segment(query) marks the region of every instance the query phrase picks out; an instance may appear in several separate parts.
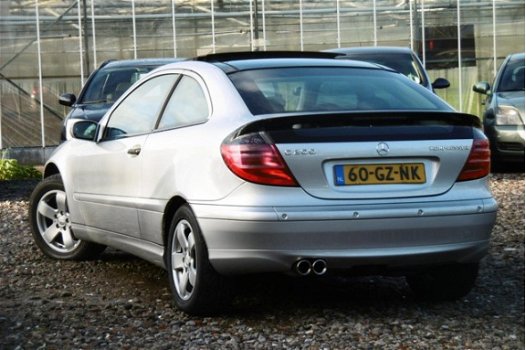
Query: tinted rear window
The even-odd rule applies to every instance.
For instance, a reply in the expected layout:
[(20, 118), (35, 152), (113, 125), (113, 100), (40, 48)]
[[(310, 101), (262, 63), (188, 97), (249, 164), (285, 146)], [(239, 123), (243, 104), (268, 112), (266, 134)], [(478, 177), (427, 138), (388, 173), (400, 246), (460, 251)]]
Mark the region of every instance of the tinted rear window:
[(311, 112), (334, 111), (370, 110), (415, 110), (450, 111), (451, 107), (431, 92), (397, 73), (381, 70), (346, 67), (304, 67), (300, 68), (281, 68), (241, 71), (230, 74), (230, 78), (234, 84), (250, 110), (254, 114)]
[(346, 57), (350, 59), (365, 61), (380, 64), (384, 66), (389, 67), (403, 74), (412, 80), (420, 84), (425, 86), (427, 82), (422, 72), (420, 71), (418, 63), (414, 60), (411, 54), (399, 53), (385, 53), (381, 54), (369, 53), (347, 53)]

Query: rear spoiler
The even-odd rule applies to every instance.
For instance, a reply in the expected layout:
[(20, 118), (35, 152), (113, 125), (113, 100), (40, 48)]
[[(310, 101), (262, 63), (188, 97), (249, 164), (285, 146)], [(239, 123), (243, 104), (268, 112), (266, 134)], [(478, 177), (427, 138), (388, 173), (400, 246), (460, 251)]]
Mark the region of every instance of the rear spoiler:
[(483, 129), (480, 119), (473, 115), (463, 113), (451, 112), (417, 111), (382, 111), (368, 112), (360, 111), (358, 112), (334, 113), (313, 113), (297, 115), (282, 115), (271, 118), (258, 120), (243, 126), (233, 133), (232, 137), (252, 133), (265, 132), (277, 142), (289, 143), (337, 141), (344, 142), (381, 140), (385, 141), (394, 140), (456, 139), (466, 139), (474, 137), (473, 129)]
[[(482, 129), (482, 124), (480, 119), (476, 116), (470, 114), (455, 112), (413, 111), (379, 111), (370, 112), (358, 111), (356, 112), (335, 112), (313, 113), (293, 115), (282, 115), (278, 117), (270, 119), (262, 119), (251, 123), (245, 126), (245, 128), (254, 129), (262, 128), (266, 130), (277, 128), (278, 129), (286, 128), (299, 124), (303, 125), (307, 124), (311, 127), (363, 126), (432, 125), (468, 126)], [(251, 130), (244, 130), (246, 132)]]
[(319, 58), (332, 59), (341, 56), (346, 56), (342, 53), (329, 52), (309, 51), (243, 51), (241, 52), (232, 52), (218, 53), (195, 57), (194, 60), (208, 62), (222, 62), (236, 60), (264, 59), (275, 58)]

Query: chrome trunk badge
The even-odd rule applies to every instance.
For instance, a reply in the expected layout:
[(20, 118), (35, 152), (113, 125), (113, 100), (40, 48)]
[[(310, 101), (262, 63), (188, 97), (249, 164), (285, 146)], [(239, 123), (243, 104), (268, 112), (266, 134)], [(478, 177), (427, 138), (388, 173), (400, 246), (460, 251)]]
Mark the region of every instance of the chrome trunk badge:
[(380, 142), (377, 146), (376, 149), (377, 153), (381, 156), (386, 156), (389, 152), (390, 150), (388, 144), (384, 142)]

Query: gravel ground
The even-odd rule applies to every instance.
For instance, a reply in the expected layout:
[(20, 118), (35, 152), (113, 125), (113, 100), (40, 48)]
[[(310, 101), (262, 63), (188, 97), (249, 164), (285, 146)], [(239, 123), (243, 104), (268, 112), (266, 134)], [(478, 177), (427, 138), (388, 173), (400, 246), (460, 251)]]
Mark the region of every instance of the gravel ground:
[(209, 349), (432, 349), (447, 348), (470, 349), (525, 349), (524, 305), (524, 173), (492, 174), (491, 185), (500, 206), (489, 255), (482, 263), (480, 276), (473, 291), (463, 300), (445, 303), (427, 303), (416, 300), (402, 278), (328, 278), (321, 281), (264, 276), (243, 281), (231, 311), (219, 317), (190, 317), (177, 310), (172, 304), (166, 271), (119, 251), (108, 249), (98, 260), (81, 262), (59, 262), (44, 257), (32, 242), (27, 219), (27, 199), (35, 181), (0, 182), (0, 349), (92, 349), (97, 348)]

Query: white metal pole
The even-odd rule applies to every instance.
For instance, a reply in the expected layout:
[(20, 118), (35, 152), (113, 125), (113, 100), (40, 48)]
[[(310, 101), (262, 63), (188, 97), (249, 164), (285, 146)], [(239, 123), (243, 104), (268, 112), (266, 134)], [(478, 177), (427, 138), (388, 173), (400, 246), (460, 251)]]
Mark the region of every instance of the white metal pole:
[(254, 51), (255, 47), (254, 42), (254, 21), (253, 4), (253, 0), (249, 0), (249, 4), (250, 20), (250, 39), (251, 51)]
[(338, 0), (336, 0), (336, 4), (337, 22), (337, 47), (340, 48), (341, 46), (341, 32), (340, 13), (340, 1)]
[(176, 33), (176, 29), (175, 10), (176, 0), (172, 0), (171, 2), (172, 8), (172, 27), (173, 43), (174, 57), (177, 57), (177, 50)]
[[(44, 120), (43, 97), (42, 69), (41, 52), (40, 24), (39, 23), (39, 11), (38, 0), (35, 0), (36, 19), (37, 35), (37, 51), (38, 61), (39, 83), (39, 88), (40, 110), (41, 134), (41, 140), (42, 150), (45, 146), (45, 135)], [(80, 10), (79, 13), (80, 15)]]
[(133, 0), (131, 1), (132, 5), (132, 18), (133, 36), (133, 45), (134, 55), (134, 59), (137, 59), (137, 50), (136, 31), (136, 27), (135, 8), (135, 0)]
[(299, 0), (299, 5), (300, 23), (300, 50), (303, 51), (304, 51), (304, 46), (303, 27), (303, 11), (302, 0)]
[(413, 14), (412, 1), (414, 0), (409, 0), (410, 24), (410, 47), (413, 52), (414, 50), (414, 35), (413, 30), (414, 32), (413, 25)]
[(458, 81), (459, 81), (458, 85), (459, 107), (459, 111), (463, 111), (463, 104), (462, 83), (462, 59), (461, 48), (462, 50), (461, 43), (461, 26), (460, 22), (461, 18), (460, 13), (460, 0), (457, 0), (457, 33), (458, 55)]
[(265, 52), (267, 49), (267, 44), (266, 46), (267, 41), (266, 34), (266, 19), (265, 4), (265, 0), (262, 0), (262, 17), (263, 35), (263, 48)]
[(97, 59), (96, 40), (95, 18), (94, 7), (94, 1), (96, 0), (92, 0), (90, 1), (91, 5), (91, 12), (92, 32), (93, 51), (94, 65), (93, 64), (94, 69), (96, 69), (98, 65)]
[(497, 56), (496, 35), (496, 8), (495, 4), (496, 0), (492, 0), (492, 11), (493, 31), (493, 59), (494, 57), (493, 64), (493, 76), (495, 76), (497, 72)]
[(374, 46), (377, 46), (377, 13), (376, 4), (376, 0), (373, 0), (373, 16), (374, 36)]
[(211, 15), (212, 33), (212, 52), (215, 53), (216, 53), (216, 47), (215, 28), (215, 20), (214, 5), (213, 0), (210, 0), (211, 10)]
[(422, 57), (424, 68), (426, 68), (426, 52), (425, 33), (425, 24), (424, 5), (424, 0), (421, 0), (421, 26), (422, 52)]
[[(81, 82), (81, 86), (85, 85), (84, 84), (84, 71), (83, 48), (82, 31), (81, 10), (81, 0), (77, 1), (78, 17), (78, 23), (79, 43), (80, 67)], [(38, 11), (37, 14), (38, 16)]]

